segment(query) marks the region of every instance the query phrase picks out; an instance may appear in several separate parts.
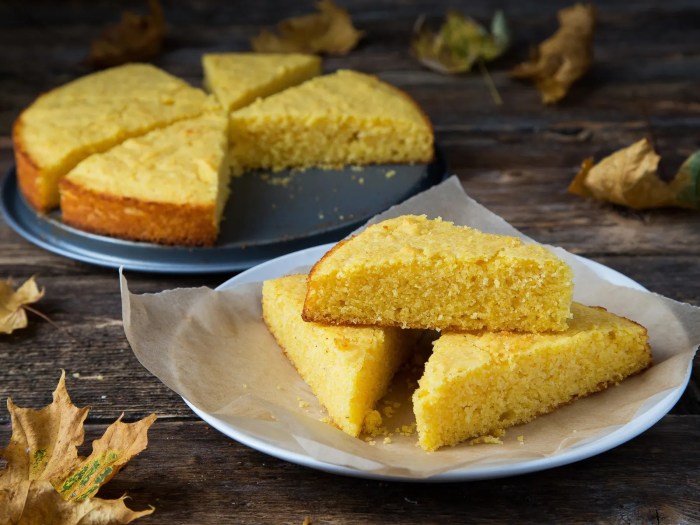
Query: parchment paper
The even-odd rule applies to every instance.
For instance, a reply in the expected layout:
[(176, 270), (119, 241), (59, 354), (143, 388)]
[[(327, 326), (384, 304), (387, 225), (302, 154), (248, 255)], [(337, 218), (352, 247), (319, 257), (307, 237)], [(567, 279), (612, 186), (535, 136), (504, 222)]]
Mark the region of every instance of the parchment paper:
[[(422, 478), (459, 468), (493, 466), (520, 460), (544, 458), (597, 438), (627, 423), (685, 380), (700, 338), (700, 309), (653, 293), (618, 286), (598, 276), (577, 257), (560, 248), (548, 247), (572, 266), (575, 276), (575, 300), (588, 305), (599, 305), (639, 323), (648, 329), (655, 363), (649, 370), (601, 393), (577, 401), (530, 423), (509, 429), (501, 444), (464, 444), (427, 454), (416, 446), (416, 435), (392, 435), (386, 444), (382, 436), (370, 441), (353, 438), (321, 421), (325, 414), (319, 403), (278, 348), (261, 319), (261, 283), (248, 283), (218, 291), (205, 288), (168, 290), (157, 294), (131, 295), (125, 277), (121, 276), (123, 318), (126, 335), (137, 358), (156, 377), (199, 409), (256, 438), (284, 450), (304, 454), (321, 461), (381, 475)], [(487, 232), (515, 235), (534, 243), (503, 220), (467, 196), (456, 176), (394, 207), (369, 222), (374, 222), (404, 214), (426, 214), (429, 218), (440, 217)], [(397, 388), (392, 395), (401, 404), (395, 417), (385, 422), (390, 430), (413, 421), (408, 389)], [(286, 273), (297, 273), (307, 268), (289, 268)]]

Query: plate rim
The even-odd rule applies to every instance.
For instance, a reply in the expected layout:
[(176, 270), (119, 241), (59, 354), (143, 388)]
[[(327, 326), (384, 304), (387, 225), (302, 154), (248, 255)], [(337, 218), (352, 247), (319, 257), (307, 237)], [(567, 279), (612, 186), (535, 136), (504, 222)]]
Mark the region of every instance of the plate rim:
[[(426, 477), (418, 477), (406, 475), (388, 475), (325, 462), (304, 454), (277, 447), (212, 415), (197, 407), (184, 397), (182, 399), (199, 418), (228, 437), (248, 447), (281, 460), (328, 473), (373, 480), (409, 482), (458, 482), (502, 478), (545, 470), (577, 462), (608, 451), (638, 436), (662, 419), (681, 397), (690, 379), (693, 363), (688, 366), (684, 379), (679, 386), (658, 393), (652, 397), (653, 402), (639, 413), (631, 420), (618, 428), (561, 452), (542, 458), (510, 461), (503, 464), (478, 467), (463, 467)], [(336, 243), (329, 243), (308, 248), (277, 257), (247, 270), (223, 282), (217, 287), (217, 291), (241, 284), (260, 281), (262, 273), (264, 279), (283, 275), (295, 265), (310, 264), (319, 258)], [(573, 254), (584, 264), (598, 274), (617, 284), (643, 290), (647, 289), (629, 277), (596, 261)]]

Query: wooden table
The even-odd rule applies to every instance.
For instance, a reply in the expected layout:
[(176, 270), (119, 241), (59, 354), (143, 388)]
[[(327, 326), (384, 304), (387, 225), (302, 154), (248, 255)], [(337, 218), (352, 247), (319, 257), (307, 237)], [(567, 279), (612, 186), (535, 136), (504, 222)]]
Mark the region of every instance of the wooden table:
[[(301, 523), (307, 516), (314, 523), (700, 523), (700, 374), (697, 365), (686, 393), (669, 414), (644, 434), (609, 452), (572, 465), (518, 477), (479, 482), (444, 484), (391, 483), (338, 477), (274, 459), (232, 441), (200, 421), (177, 396), (141, 367), (133, 355), (123, 333), (116, 271), (79, 263), (51, 254), (27, 242), (0, 221), (0, 276), (22, 280), (36, 273), (47, 294), (38, 307), (56, 323), (56, 327), (32, 315), (30, 327), (0, 339), (0, 399), (10, 396), (18, 405), (37, 408), (48, 403), (62, 367), (67, 370), (69, 391), (77, 406), (91, 405), (87, 440), (95, 439), (122, 411), (130, 421), (155, 411), (159, 417), (149, 434), (149, 447), (101, 491), (106, 498), (129, 493), (133, 509), (155, 504), (157, 511), (142, 523)], [(505, 104), (496, 107), (479, 74), (448, 78), (421, 68), (409, 54), (407, 45), (413, 23), (421, 12), (436, 20), (453, 2), (438, 0), (419, 2), (364, 1), (344, 2), (367, 37), (349, 56), (325, 59), (325, 70), (347, 67), (375, 73), (413, 95), (431, 118), (450, 165), (470, 195), (537, 240), (561, 246), (623, 272), (652, 290), (681, 301), (700, 304), (700, 213), (676, 210), (634, 212), (568, 195), (565, 188), (585, 156), (601, 156), (648, 136), (662, 157), (662, 171), (669, 176), (700, 143), (700, 3), (684, 0), (609, 2), (599, 5), (599, 27), (595, 39), (595, 66), (557, 107), (543, 107), (533, 86), (510, 80), (508, 70), (527, 56), (528, 46), (544, 39), (556, 29), (555, 13), (564, 2), (505, 2), (514, 33), (513, 49), (489, 68)], [(11, 0), (0, 5), (0, 172), (5, 173), (13, 163), (10, 128), (18, 113), (41, 92), (88, 72), (81, 63), (91, 39), (119, 15), (110, 2), (40, 2)], [(169, 29), (166, 50), (154, 63), (195, 83), (201, 82), (200, 57), (203, 52), (248, 49), (248, 37), (281, 18), (310, 10), (312, 2), (222, 2), (193, 0), (165, 3)], [(129, 286), (138, 293), (192, 285), (215, 286), (231, 276), (163, 276), (131, 273)], [(488, 1), (469, 2), (470, 14), (484, 21), (492, 14)], [(5, 444), (10, 434), (8, 413), (0, 410), (0, 442)]]

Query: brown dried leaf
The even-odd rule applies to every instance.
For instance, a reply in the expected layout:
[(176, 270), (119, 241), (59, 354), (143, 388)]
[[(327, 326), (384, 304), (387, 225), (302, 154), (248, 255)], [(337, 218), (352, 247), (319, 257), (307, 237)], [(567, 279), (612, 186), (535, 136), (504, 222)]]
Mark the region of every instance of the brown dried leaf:
[(262, 31), (258, 36), (251, 38), (251, 44), (254, 51), (259, 52), (286, 53), (326, 53), (344, 55), (354, 48), (362, 37), (364, 33), (355, 29), (347, 11), (335, 5), (332, 0), (320, 0), (317, 5), (319, 12), (312, 14), (291, 18), (283, 21), (277, 25), (278, 35), (266, 30)]
[(510, 73), (516, 78), (533, 80), (541, 94), (543, 103), (548, 104), (556, 103), (566, 95), (572, 84), (586, 73), (592, 64), (593, 56), (593, 35), (596, 21), (595, 8), (590, 4), (578, 4), (558, 11), (559, 28), (556, 33), (540, 44), (529, 61), (516, 66)]
[(11, 279), (4, 280), (0, 280), (0, 333), (10, 334), (16, 329), (25, 328), (28, 323), (25, 308), (25, 306), (36, 302), (42, 298), (44, 294), (44, 289), (39, 289), (35, 281), (35, 277), (31, 277), (16, 291), (14, 290)]
[(110, 67), (130, 62), (145, 61), (155, 56), (161, 51), (165, 33), (165, 21), (162, 7), (159, 0), (149, 0), (150, 13), (146, 15), (141, 15), (127, 11), (122, 13), (122, 17), (119, 23), (109, 27), (98, 38), (92, 42), (89, 55), (86, 61), (91, 66), (97, 68)]
[(70, 524), (127, 523), (153, 512), (153, 508), (142, 511), (131, 511), (124, 503), (124, 497), (116, 500), (105, 500), (91, 497), (127, 462), (147, 446), (146, 432), (155, 419), (154, 414), (136, 423), (126, 424), (119, 420), (109, 427), (102, 438), (93, 442), (93, 453), (87, 458), (78, 457), (77, 448), (84, 440), (83, 423), (90, 409), (76, 407), (70, 400), (65, 385), (65, 372), (63, 372), (53, 396), (53, 402), (40, 410), (19, 408), (8, 400), (13, 430), (9, 445), (0, 451), (0, 456), (8, 462), (6, 468), (0, 471), (0, 523), (43, 523)]
[(654, 151), (647, 139), (643, 139), (610, 155), (594, 165), (592, 158), (585, 159), (579, 172), (568, 188), (570, 192), (576, 194), (614, 203), (636, 209), (656, 208), (672, 205), (675, 200), (674, 195), (668, 185), (658, 177), (657, 169), (660, 158)]

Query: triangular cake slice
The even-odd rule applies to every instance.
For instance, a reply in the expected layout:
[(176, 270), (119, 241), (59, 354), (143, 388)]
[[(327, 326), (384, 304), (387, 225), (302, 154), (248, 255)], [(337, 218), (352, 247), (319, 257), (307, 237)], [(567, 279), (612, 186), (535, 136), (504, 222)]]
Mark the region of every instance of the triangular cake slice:
[(60, 181), (62, 219), (65, 223), (87, 231), (129, 239), (169, 244), (192, 245), (211, 245), (215, 242), (223, 209), (228, 193), (229, 175), (227, 133), (228, 119), (222, 111), (206, 113), (198, 118), (185, 120), (126, 141), (104, 153), (94, 154), (80, 163)]
[(41, 96), (18, 117), (13, 129), (13, 140), (20, 188), (27, 201), (37, 210), (46, 211), (58, 205), (58, 180), (81, 161), (93, 153), (105, 151), (127, 139), (186, 118), (196, 117), (202, 113), (207, 96), (202, 90), (193, 88), (185, 82), (153, 66), (145, 64), (129, 64), (82, 77)]
[(433, 350), (413, 398), (420, 447), (430, 451), (448, 445), (454, 445), (466, 439), (498, 433), (508, 427), (529, 421), (575, 399), (601, 390), (651, 366), (651, 355), (645, 328), (633, 322), (608, 312), (602, 308), (592, 308), (573, 303), (573, 317), (566, 332), (552, 334), (524, 334), (487, 332), (472, 334), (445, 333), (434, 343)]
[(239, 172), (255, 168), (278, 170), (289, 167), (331, 166), (389, 163), (429, 162), (433, 156), (433, 132), (428, 118), (407, 94), (373, 76), (349, 70), (342, 70), (332, 74), (318, 77), (254, 103), (231, 114), (230, 136), (234, 169)]
[(524, 243), (516, 237), (488, 234), (438, 219), (430, 220), (423, 216), (402, 216), (372, 225), (361, 233), (336, 245), (311, 269), (303, 315), (306, 320), (333, 324), (391, 326), (445, 330), (509, 330), (526, 332), (561, 331), (567, 328), (573, 291), (572, 272), (569, 266), (542, 246)]
[(320, 58), (314, 55), (296, 54), (230, 53), (205, 54), (202, 59), (205, 78), (205, 87), (215, 95), (224, 109), (228, 112), (242, 108), (259, 98), (263, 98), (305, 81), (320, 74), (321, 62)]
[(334, 424), (343, 431), (353, 436), (360, 434), (366, 421), (371, 425), (376, 424), (375, 404), (386, 392), (392, 378), (399, 367), (411, 354), (417, 340), (418, 332), (392, 328), (388, 329), (326, 326), (302, 321), (301, 312), (306, 291), (306, 275), (292, 275), (264, 282), (262, 303), (264, 321), (280, 346), (327, 411)]

